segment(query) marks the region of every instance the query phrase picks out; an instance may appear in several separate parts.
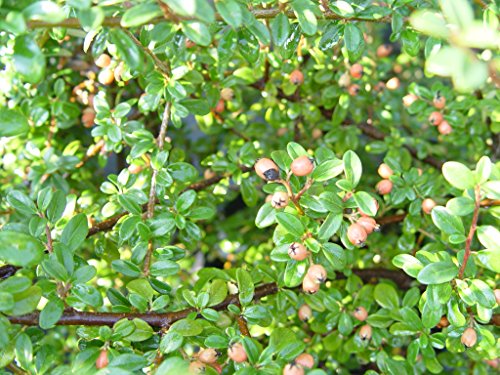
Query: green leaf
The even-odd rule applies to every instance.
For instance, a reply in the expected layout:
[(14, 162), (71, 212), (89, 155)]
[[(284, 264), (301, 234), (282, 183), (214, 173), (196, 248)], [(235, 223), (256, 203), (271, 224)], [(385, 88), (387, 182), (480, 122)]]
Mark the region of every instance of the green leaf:
[(66, 17), (66, 15), (59, 5), (54, 2), (50, 1), (37, 1), (23, 9), (23, 14), (27, 20), (32, 20), (41, 21), (51, 23), (58, 23), (63, 21)]
[(0, 231), (0, 243), (3, 243), (0, 247), (0, 259), (6, 263), (16, 266), (27, 267), (33, 266), (39, 264), (43, 258), (44, 246), (35, 238), (26, 234), (12, 231)]
[(284, 212), (280, 212), (276, 214), (276, 220), (286, 231), (290, 233), (296, 237), (300, 237), (304, 234), (305, 230), (304, 226), (298, 218), (292, 214)]
[(6, 200), (9, 204), (15, 209), (24, 215), (33, 215), (37, 213), (37, 209), (34, 202), (28, 196), (21, 192), (17, 190), (13, 190), (8, 193)]
[(335, 177), (339, 175), (343, 172), (344, 165), (342, 160), (338, 159), (332, 160), (327, 160), (319, 164), (314, 170), (312, 176), (314, 180), (319, 182), (326, 181)]
[(183, 336), (179, 333), (171, 330), (165, 334), (162, 338), (160, 344), (160, 351), (165, 354), (171, 353), (177, 351), (181, 346), (183, 342)]
[(196, 336), (200, 334), (203, 330), (203, 326), (198, 320), (186, 319), (182, 319), (172, 324), (172, 325), (169, 331), (178, 333), (183, 336)]
[(336, 270), (342, 270), (345, 268), (347, 261), (345, 251), (342, 247), (336, 244), (332, 243), (324, 243), (323, 246), (323, 253), (332, 266)]
[(369, 194), (365, 192), (361, 191), (360, 192), (356, 192), (354, 195), (354, 199), (357, 205), (362, 211), (370, 216), (375, 216), (377, 213), (377, 204), (375, 199)]
[(162, 361), (161, 365), (160, 365), (155, 372), (155, 375), (160, 375), (181, 374), (185, 374), (190, 373), (189, 366), (189, 362), (178, 357), (171, 357)]
[(238, 285), (239, 293), (239, 300), (242, 305), (248, 305), (252, 302), (254, 294), (254, 289), (255, 289), (253, 281), (249, 273), (245, 269), (239, 268), (236, 273), (236, 277)]
[(242, 25), (243, 19), (243, 13), (240, 4), (235, 0), (222, 0), (214, 2), (217, 10), (225, 22), (229, 25), (234, 29), (238, 28)]
[(496, 227), (489, 225), (485, 225), (477, 227), (477, 235), (480, 242), (484, 247), (491, 249), (495, 249), (500, 250), (500, 231)]
[(14, 298), (12, 294), (7, 292), (0, 292), (0, 311), (11, 310), (14, 306)]
[(409, 275), (416, 278), (419, 273), (423, 268), (423, 264), (416, 258), (411, 255), (407, 254), (398, 254), (393, 258), (392, 262), (396, 267), (401, 268)]
[(451, 161), (443, 164), (442, 171), (443, 175), (446, 180), (453, 186), (459, 189), (465, 190), (466, 189), (473, 188), (475, 184), (475, 180), (474, 175), (471, 170), (464, 165), (458, 162)]
[(205, 22), (210, 23), (215, 22), (215, 14), (213, 9), (206, 0), (160, 0), (168, 5), (175, 14), (182, 16), (189, 17), (193, 17)]
[(431, 36), (437, 38), (446, 39), (449, 35), (449, 31), (446, 24), (445, 20), (440, 13), (426, 9), (421, 9), (423, 10), (418, 10), (413, 13), (410, 18), (410, 22), (413, 28), (423, 33)]
[(436, 226), (445, 233), (450, 235), (455, 234), (463, 235), (465, 230), (462, 222), (460, 218), (456, 216), (450, 214), (445, 207), (437, 206), (432, 209), (431, 216), (433, 221)]
[(115, 44), (117, 49), (120, 56), (131, 69), (138, 69), (142, 62), (142, 56), (139, 48), (125, 32), (125, 31), (118, 29), (112, 29), (110, 32), (111, 41)]
[(28, 133), (30, 129), (29, 124), (27, 119), (24, 115), (17, 111), (12, 109), (8, 109), (5, 105), (0, 108), (0, 137), (24, 136)]
[(73, 295), (75, 296), (82, 302), (93, 307), (98, 307), (102, 305), (103, 301), (102, 297), (98, 290), (94, 287), (90, 285), (84, 284), (78, 284), (73, 286), (71, 290)]
[(487, 156), (483, 156), (477, 163), (475, 171), (474, 170), (476, 184), (482, 184), (489, 180), (492, 170), (492, 164), (491, 159)]
[(348, 151), (343, 155), (344, 169), (347, 180), (350, 182), (353, 188), (356, 187), (360, 180), (362, 173), (362, 166), (361, 161), (357, 155), (357, 154), (352, 151)]
[(451, 281), (453, 279), (457, 276), (458, 272), (458, 267), (454, 263), (450, 262), (446, 262), (441, 262), (431, 263), (425, 266), (419, 273), (417, 279), (420, 283), (425, 284), (439, 284)]
[(488, 284), (483, 281), (479, 279), (473, 279), (470, 283), (470, 288), (473, 294), (473, 296), (479, 305), (483, 306), (487, 308), (493, 308), (496, 304), (495, 294)]
[(54, 327), (59, 320), (63, 313), (64, 309), (64, 304), (61, 300), (57, 299), (53, 299), (48, 302), (40, 313), (39, 324), (42, 329), (48, 329)]
[(381, 283), (377, 284), (374, 290), (374, 297), (378, 304), (384, 308), (393, 309), (397, 309), (399, 306), (399, 299), (396, 290), (392, 286), (388, 284)]
[(474, 19), (474, 15), (473, 10), (470, 4), (467, 0), (439, 0), (439, 4), (442, 10), (445, 17), (449, 22), (458, 26), (463, 29), (470, 25)]
[(494, 272), (500, 273), (500, 249), (487, 249), (476, 252), (473, 252), (473, 254), (485, 268), (489, 269)]
[[(137, 371), (147, 366), (149, 362), (145, 358), (139, 355), (135, 354), (128, 353), (126, 354), (121, 354), (112, 358), (107, 368), (107, 371), (118, 373), (123, 373), (123, 371), (131, 372)], [(119, 368), (121, 371), (114, 370)]]
[(323, 51), (331, 50), (334, 46), (338, 44), (343, 30), (343, 26), (338, 24), (332, 23), (328, 23), (320, 40), (319, 44), (319, 48)]
[(333, 12), (340, 16), (344, 18), (348, 18), (354, 16), (355, 13), (353, 8), (348, 2), (341, 0), (337, 1), (330, 2), (329, 7)]
[(340, 213), (333, 213), (333, 212), (328, 214), (328, 215), (322, 224), (318, 232), (318, 239), (322, 241), (326, 241), (329, 239), (337, 232), (341, 225), (343, 220), (343, 215)]
[(127, 276), (134, 277), (138, 277), (141, 273), (141, 269), (135, 264), (129, 261), (125, 260), (114, 260), (111, 264), (113, 270), (114, 270), (123, 274)]
[(45, 74), (45, 68), (46, 64), (45, 57), (35, 40), (29, 35), (21, 35), (16, 37), (14, 49), (14, 63), (16, 70), (23, 78), (27, 82), (35, 84), (40, 82)]
[(178, 197), (175, 203), (175, 206), (178, 212), (183, 213), (187, 211), (194, 203), (196, 199), (197, 193), (193, 190), (187, 190)]
[(299, 24), (303, 31), (307, 35), (314, 35), (317, 30), (317, 20), (315, 15), (313, 11), (313, 4), (308, 0), (295, 0), (290, 3), (298, 20)]
[(290, 26), (288, 17), (284, 13), (280, 13), (272, 20), (270, 24), (273, 43), (278, 46), (283, 46), (290, 34)]
[(289, 142), (287, 145), (287, 150), (288, 154), (292, 160), (293, 160), (301, 156), (309, 156), (309, 155), (304, 147), (303, 147), (299, 144), (295, 142)]
[(458, 216), (466, 216), (473, 212), (475, 205), (474, 200), (468, 197), (456, 197), (458, 198), (453, 198), (448, 201), (446, 205), (446, 209), (450, 214)]
[(87, 218), (85, 214), (81, 213), (71, 218), (69, 222), (65, 226), (61, 235), (61, 242), (68, 246), (68, 250), (73, 251), (75, 250), (83, 243), (87, 236), (88, 232), (88, 223)]
[(120, 22), (121, 26), (126, 28), (139, 26), (147, 23), (154, 18), (162, 15), (162, 12), (157, 3), (153, 2), (154, 3), (144, 3), (136, 5), (131, 8), (127, 9), (123, 15)]
[(40, 287), (36, 286), (32, 286), (24, 291), (23, 292), (14, 294), (14, 306), (12, 309), (4, 311), (5, 314), (17, 316), (27, 314), (33, 312), (36, 308), (40, 300), (42, 295), (42, 291)]
[(263, 204), (256, 215), (255, 224), (258, 228), (264, 228), (269, 226), (275, 223), (276, 217), (276, 211), (272, 206), (270, 202)]
[(183, 30), (186, 36), (191, 40), (197, 44), (204, 46), (209, 46), (211, 42), (212, 37), (208, 28), (205, 24), (195, 21), (186, 21), (182, 23)]
[(344, 38), (345, 46), (348, 52), (351, 61), (357, 60), (362, 54), (364, 49), (365, 44), (363, 34), (359, 28), (353, 23), (348, 23), (344, 29)]

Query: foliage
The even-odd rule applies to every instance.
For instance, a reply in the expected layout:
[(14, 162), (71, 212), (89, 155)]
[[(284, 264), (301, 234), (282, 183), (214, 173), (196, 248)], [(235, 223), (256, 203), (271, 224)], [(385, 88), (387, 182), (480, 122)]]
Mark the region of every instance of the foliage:
[[(498, 70), (499, 64), (498, 9), (494, 2), (457, 0), (423, 1), (419, 0), (359, 1), (266, 0), (26, 1), (0, 0), (0, 215), (0, 373), (70, 374), (186, 373), (200, 367), (210, 374), (442, 373), (489, 373), (499, 362), (500, 195)], [(305, 367), (301, 353), (313, 355), (314, 368)]]

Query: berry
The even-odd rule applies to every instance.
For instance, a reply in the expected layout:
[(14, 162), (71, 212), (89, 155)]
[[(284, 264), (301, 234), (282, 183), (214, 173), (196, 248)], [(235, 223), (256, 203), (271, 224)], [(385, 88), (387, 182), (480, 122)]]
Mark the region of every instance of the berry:
[(103, 85), (109, 85), (113, 83), (114, 81), (114, 73), (112, 69), (105, 69), (101, 71), (98, 76), (98, 82), (102, 84)]
[(390, 55), (392, 51), (392, 46), (388, 44), (383, 44), (378, 47), (376, 52), (377, 56), (377, 57), (382, 58), (386, 57)]
[(349, 226), (349, 227), (347, 231), (347, 236), (349, 240), (353, 245), (358, 246), (363, 246), (366, 240), (368, 235), (364, 227), (359, 224), (355, 223), (354, 223)]
[(433, 102), (433, 104), (435, 108), (439, 109), (443, 109), (444, 108), (446, 104), (446, 100), (445, 97), (444, 97), (439, 94), (438, 94), (434, 97)]
[(286, 365), (283, 371), (283, 375), (304, 375), (305, 373), (303, 367), (296, 363), (291, 363)]
[(364, 321), (367, 319), (368, 315), (367, 309), (362, 306), (358, 306), (354, 311), (353, 316), (360, 321)]
[(322, 130), (318, 128), (314, 128), (312, 132), (312, 137), (313, 139), (317, 139), (321, 138), (323, 134)]
[(273, 181), (279, 179), (279, 171), (278, 167), (271, 159), (267, 158), (261, 158), (255, 164), (254, 168), (258, 176), (267, 181)]
[(411, 106), (414, 102), (418, 100), (418, 98), (415, 94), (411, 93), (403, 97), (403, 105), (407, 108)]
[(190, 49), (196, 46), (196, 43), (189, 39), (186, 39), (185, 42), (185, 47), (188, 49)]
[(198, 359), (202, 362), (207, 364), (211, 364), (216, 362), (218, 358), (219, 354), (215, 349), (211, 348), (207, 348), (200, 351), (198, 355)]
[(391, 175), (392, 176), (394, 172), (393, 171), (387, 164), (383, 163), (379, 166), (378, 170), (378, 174), (384, 179), (388, 179)]
[(105, 68), (109, 66), (111, 62), (111, 59), (109, 55), (102, 53), (95, 61), (95, 65), (100, 68)]
[(435, 111), (431, 113), (428, 119), (431, 125), (436, 126), (438, 126), (443, 120), (443, 115), (439, 112)]
[(223, 113), (225, 109), (225, 103), (223, 99), (219, 99), (219, 100), (214, 109), (215, 112), (219, 114)]
[(141, 172), (143, 168), (142, 166), (136, 164), (132, 164), (128, 166), (128, 171), (132, 174), (137, 174)]
[(495, 289), (494, 292), (495, 297), (496, 301), (497, 304), (500, 305), (500, 289)]
[(309, 320), (312, 316), (312, 310), (309, 305), (305, 304), (304, 304), (299, 308), (298, 312), (298, 316), (301, 321), (305, 321)]
[(266, 204), (267, 203), (271, 203), (272, 201), (273, 194), (272, 196), (272, 194), (268, 194), (265, 199)]
[(449, 321), (446, 316), (442, 316), (438, 324), (437, 325), (438, 328), (444, 328), (449, 326)]
[(290, 245), (288, 250), (288, 254), (290, 257), (292, 259), (300, 261), (306, 259), (309, 254), (308, 250), (306, 248), (303, 244), (296, 242), (295, 242)]
[(121, 81), (122, 79), (123, 74), (125, 70), (124, 63), (122, 62), (120, 62), (116, 67), (114, 70), (114, 77), (116, 81)]
[(189, 368), (189, 373), (192, 374), (200, 374), (205, 373), (206, 368), (205, 364), (204, 364), (199, 361), (194, 361), (190, 363)]
[(231, 345), (228, 350), (228, 357), (235, 362), (239, 363), (244, 362), (247, 360), (247, 355), (243, 346), (241, 343), (236, 343), (232, 345)]
[(297, 176), (304, 176), (308, 175), (313, 171), (314, 167), (314, 165), (312, 159), (305, 155), (299, 157), (294, 160), (293, 161), (290, 167), (293, 174)]
[(468, 327), (463, 333), (461, 337), (461, 343), (465, 345), (467, 347), (471, 347), (475, 345), (477, 341), (477, 335), (474, 329), (470, 327)]
[(89, 107), (88, 107), (83, 110), (83, 111), (81, 120), (84, 127), (86, 128), (90, 128), (94, 125), (94, 121), (96, 116), (95, 110)]
[(322, 265), (318, 264), (314, 264), (309, 267), (309, 268), (307, 272), (306, 277), (310, 278), (313, 281), (317, 283), (322, 283), (326, 281), (327, 277), (327, 272), (325, 268)]
[(427, 198), (422, 201), (422, 206), (421, 204), (422, 209), (425, 214), (430, 214), (432, 210), (436, 205), (436, 202), (433, 200), (429, 198)]
[(224, 101), (228, 101), (232, 100), (234, 96), (234, 92), (233, 89), (229, 88), (223, 88), (221, 91), (220, 96)]
[(320, 284), (319, 284), (312, 280), (308, 277), (304, 277), (304, 279), (302, 285), (303, 290), (307, 293), (312, 294), (316, 293), (320, 288)]
[(109, 361), (108, 358), (108, 354), (107, 350), (103, 349), (102, 349), (97, 359), (96, 358), (96, 363), (95, 365), (97, 369), (102, 369), (108, 366)]
[(375, 220), (375, 219), (365, 216), (363, 216), (358, 219), (356, 223), (362, 226), (365, 230), (367, 234), (371, 234), (372, 232), (377, 231), (379, 230), (379, 226)]
[(291, 83), (295, 85), (301, 85), (304, 81), (304, 76), (302, 72), (300, 70), (296, 69), (291, 73), (289, 78)]
[(206, 169), (204, 172), (204, 179), (209, 179), (213, 178), (217, 176), (215, 172), (214, 171), (210, 169)]
[(388, 179), (384, 179), (378, 182), (376, 186), (376, 188), (377, 192), (382, 195), (386, 195), (388, 194), (392, 191), (393, 185), (392, 181)]
[(356, 96), (360, 91), (360, 86), (356, 84), (353, 84), (348, 87), (348, 91), (349, 95), (354, 96)]
[(386, 84), (385, 83), (380, 81), (380, 82), (377, 83), (374, 87), (374, 91), (378, 93), (378, 92), (382, 92), (386, 87)]
[(386, 84), (387, 89), (392, 90), (397, 90), (400, 86), (400, 82), (399, 78), (395, 77), (393, 77), (387, 81)]
[(447, 135), (451, 133), (452, 132), (452, 128), (450, 124), (447, 121), (443, 120), (438, 126), (438, 132), (443, 135)]
[(355, 64), (353, 64), (350, 69), (350, 74), (353, 78), (358, 79), (362, 77), (363, 73), (363, 67), (361, 64), (357, 63)]
[(272, 197), (271, 204), (275, 209), (282, 209), (284, 208), (288, 205), (289, 201), (289, 197), (287, 193), (279, 191), (279, 192), (274, 193)]
[(359, 333), (359, 335), (362, 340), (364, 340), (368, 341), (371, 339), (372, 335), (372, 329), (370, 325), (364, 325), (360, 328)]
[(314, 367), (314, 357), (310, 354), (306, 353), (302, 353), (297, 357), (296, 358), (294, 362), (299, 365), (300, 365), (305, 368), (309, 368), (310, 369)]
[(347, 87), (351, 84), (351, 80), (349, 75), (346, 71), (346, 73), (342, 74), (339, 79), (338, 83), (340, 87)]

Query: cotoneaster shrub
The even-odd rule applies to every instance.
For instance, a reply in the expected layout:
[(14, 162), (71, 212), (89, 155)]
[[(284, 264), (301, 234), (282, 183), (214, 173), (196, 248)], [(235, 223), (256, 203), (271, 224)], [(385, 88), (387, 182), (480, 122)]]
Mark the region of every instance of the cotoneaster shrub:
[(441, 0), (336, 1), (162, 0), (94, 0), (24, 1), (2, 0), (0, 4), (0, 369), (1, 374), (333, 374), (488, 374), (499, 370), (500, 216), (498, 7), (491, 1)]

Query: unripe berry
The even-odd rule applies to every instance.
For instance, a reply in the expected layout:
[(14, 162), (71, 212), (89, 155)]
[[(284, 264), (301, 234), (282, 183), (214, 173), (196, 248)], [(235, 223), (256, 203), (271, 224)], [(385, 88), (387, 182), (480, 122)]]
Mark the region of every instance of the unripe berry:
[(407, 108), (411, 106), (418, 98), (415, 94), (411, 93), (403, 97), (403, 105)]
[(297, 70), (292, 71), (289, 78), (291, 83), (295, 85), (301, 85), (304, 81), (304, 76), (302, 72), (300, 70), (296, 69)]
[(228, 101), (232, 100), (234, 96), (234, 92), (233, 89), (229, 88), (223, 88), (221, 91), (220, 95), (221, 97), (224, 101)]
[(93, 108), (88, 107), (83, 110), (83, 111), (81, 120), (84, 127), (87, 128), (91, 128), (94, 124), (96, 114)]
[(444, 108), (446, 104), (446, 98), (438, 94), (434, 97), (433, 102), (434, 107), (438, 109), (442, 109)]
[(95, 61), (95, 65), (100, 68), (105, 68), (110, 65), (111, 61), (111, 60), (110, 56), (104, 53), (103, 52)]
[(392, 181), (388, 179), (384, 179), (378, 182), (376, 186), (376, 189), (379, 194), (384, 195), (388, 194), (392, 191), (393, 185)]
[(305, 321), (309, 320), (312, 316), (312, 310), (309, 305), (305, 304), (304, 304), (299, 308), (298, 312), (298, 316), (301, 321)]
[(308, 156), (304, 155), (293, 160), (290, 167), (292, 173), (297, 176), (304, 176), (308, 175), (313, 171), (314, 167), (313, 161), (308, 157)]
[(495, 297), (496, 301), (497, 304), (500, 305), (500, 289), (495, 289), (494, 292)]
[(427, 198), (422, 201), (422, 206), (421, 204), (422, 209), (425, 214), (430, 214), (432, 210), (436, 205), (436, 202), (433, 200), (429, 198)]
[(452, 132), (452, 128), (450, 124), (447, 121), (443, 120), (438, 126), (438, 132), (443, 135), (447, 135), (451, 133)]
[(378, 170), (378, 174), (384, 179), (388, 179), (391, 175), (392, 176), (394, 172), (393, 171), (387, 164), (383, 163), (379, 166)]
[(223, 99), (219, 99), (219, 100), (216, 105), (214, 109), (215, 112), (219, 114), (223, 113), (225, 109), (225, 103)]
[(364, 340), (368, 341), (371, 339), (372, 335), (372, 329), (370, 325), (364, 325), (360, 328), (359, 333), (359, 335), (362, 340)]
[(204, 364), (199, 361), (194, 361), (190, 363), (189, 368), (189, 373), (192, 374), (200, 374), (205, 373), (206, 368), (205, 364)]
[(461, 337), (461, 343), (465, 345), (467, 347), (471, 347), (475, 345), (477, 341), (477, 335), (474, 329), (470, 327), (468, 327), (463, 333)]
[(321, 283), (325, 282), (327, 278), (327, 274), (326, 270), (322, 265), (318, 264), (314, 264), (309, 267), (309, 268), (307, 272), (306, 277), (310, 279), (314, 282), (317, 283)]
[(400, 86), (400, 82), (399, 78), (395, 77), (394, 77), (390, 79), (386, 82), (386, 85), (387, 89), (392, 90), (397, 90)]
[(306, 259), (309, 254), (308, 250), (306, 248), (303, 244), (296, 242), (295, 242), (290, 245), (288, 250), (288, 254), (292, 260), (293, 259), (299, 261)]
[(305, 373), (303, 367), (298, 364), (294, 363), (292, 363), (286, 365), (283, 371), (283, 375), (304, 375)]
[(356, 84), (353, 84), (348, 87), (348, 91), (349, 95), (354, 96), (356, 96), (360, 91), (360, 86)]
[(112, 69), (103, 69), (98, 75), (98, 82), (102, 84), (103, 85), (109, 85), (113, 83), (114, 81), (114, 73)]
[(243, 346), (241, 343), (236, 343), (232, 345), (231, 345), (228, 350), (228, 357), (235, 362), (239, 363), (244, 362), (247, 360), (247, 355)]
[(305, 368), (309, 368), (310, 369), (314, 367), (314, 357), (310, 354), (306, 353), (302, 353), (296, 358), (294, 362), (299, 365), (300, 365)]
[(267, 181), (273, 181), (279, 179), (279, 170), (277, 165), (271, 159), (267, 158), (261, 158), (255, 164), (254, 168), (258, 176)]
[(364, 227), (359, 224), (355, 223), (354, 223), (349, 226), (349, 227), (347, 231), (347, 236), (349, 240), (353, 245), (358, 246), (363, 246), (366, 240), (368, 235)]
[(377, 57), (382, 58), (386, 57), (390, 55), (392, 51), (392, 46), (388, 44), (383, 44), (378, 47), (376, 52), (377, 56)]
[(303, 281), (302, 284), (303, 291), (307, 293), (312, 294), (316, 293), (320, 288), (320, 284), (317, 283), (306, 276)]
[(103, 349), (102, 349), (96, 361), (96, 363), (95, 365), (97, 369), (102, 369), (108, 366), (109, 362), (108, 358), (108, 354), (107, 350)]
[(428, 119), (431, 125), (436, 126), (438, 126), (443, 120), (443, 115), (439, 112), (435, 111), (431, 113)]
[(282, 209), (286, 207), (288, 205), (289, 201), (289, 197), (287, 193), (286, 192), (278, 191), (280, 192), (275, 192), (272, 197), (271, 204), (275, 209)]
[(350, 69), (350, 74), (353, 78), (358, 79), (362, 77), (363, 73), (363, 67), (361, 64), (357, 63), (355, 64), (353, 64)]
[(354, 311), (353, 316), (360, 321), (364, 321), (367, 319), (368, 315), (367, 309), (362, 306), (358, 306)]
[(372, 232), (377, 231), (379, 230), (379, 226), (376, 221), (376, 220), (370, 217), (364, 216), (363, 216), (358, 219), (356, 223), (362, 226), (365, 230), (367, 234), (371, 234)]
[(215, 349), (211, 348), (207, 348), (200, 351), (198, 355), (198, 358), (201, 362), (209, 364), (215, 363), (217, 360), (219, 355), (218, 353)]

